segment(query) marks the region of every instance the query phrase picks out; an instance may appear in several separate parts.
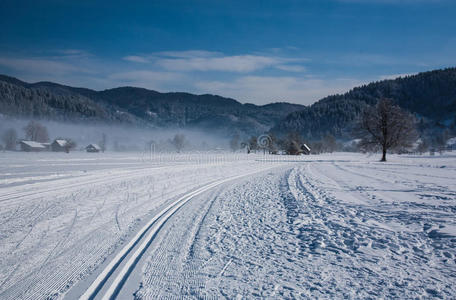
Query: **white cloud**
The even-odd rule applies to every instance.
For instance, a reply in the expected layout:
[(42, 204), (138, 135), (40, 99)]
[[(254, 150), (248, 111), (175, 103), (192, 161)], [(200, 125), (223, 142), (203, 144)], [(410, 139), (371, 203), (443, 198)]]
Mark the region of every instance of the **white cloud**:
[(239, 72), (243, 73), (255, 71), (279, 64), (283, 61), (281, 59), (273, 57), (249, 55), (238, 55), (236, 56), (210, 57), (203, 58), (203, 57), (190, 58), (164, 59), (159, 59), (156, 63), (165, 69), (176, 71), (216, 71)]
[(208, 57), (210, 57), (219, 56), (223, 54), (219, 52), (200, 50), (188, 50), (186, 51), (167, 51), (157, 52), (153, 55), (164, 57), (183, 58)]
[(33, 73), (50, 74), (48, 73), (64, 75), (73, 72), (79, 72), (90, 73), (90, 70), (73, 63), (46, 58), (20, 58), (0, 57), (0, 65), (21, 72)]
[(304, 61), (303, 59), (287, 58), (277, 56), (244, 54), (242, 55), (224, 55), (224, 53), (199, 50), (190, 50), (188, 51), (170, 51), (156, 52), (149, 55), (131, 55), (123, 57), (124, 60), (137, 63), (152, 64), (167, 71), (191, 72), (195, 71), (204, 72), (213, 71), (224, 72), (247, 73), (269, 68), (276, 68), (284, 71), (295, 72), (301, 72), (305, 70), (304, 66), (296, 65), (290, 65), (289, 63)]
[(62, 54), (65, 56), (80, 56), (78, 57), (86, 56), (90, 56), (92, 55), (88, 52), (84, 50), (78, 49), (63, 49), (65, 50), (60, 50), (56, 52)]
[(150, 63), (157, 60), (164, 59), (178, 59), (201, 58), (205, 58), (209, 57), (220, 56), (222, 53), (200, 50), (189, 50), (187, 51), (169, 51), (155, 52), (151, 54), (145, 55), (130, 55), (123, 57), (123, 60), (139, 63)]
[(342, 79), (326, 80), (313, 78), (289, 77), (261, 76), (243, 76), (231, 81), (205, 81), (196, 83), (196, 87), (203, 93), (212, 93), (234, 98), (246, 102), (252, 102), (262, 104), (279, 101), (286, 101), (304, 104), (310, 104), (328, 95), (345, 92), (354, 87), (364, 82), (354, 79)]
[[(351, 88), (364, 82), (352, 79), (322, 79), (313, 74), (306, 73), (305, 67), (299, 64), (305, 60), (278, 56), (258, 55), (237, 55), (229, 56), (214, 52), (204, 51), (162, 52), (147, 56), (141, 55), (134, 55), (123, 57), (124, 60), (141, 64), (141, 70), (135, 65), (119, 64), (93, 55), (83, 56), (82, 52), (69, 50), (59, 56), (52, 57), (48, 56), (27, 58), (22, 58), (0, 55), (0, 72), (8, 74), (30, 82), (47, 80), (70, 85), (98, 89), (102, 89), (128, 85), (164, 91), (185, 91), (195, 93), (211, 93), (234, 98), (244, 102), (251, 102), (263, 104), (275, 101), (286, 101), (305, 104), (309, 104), (330, 94), (345, 92)], [(284, 72), (291, 72), (286, 76), (278, 76)], [(220, 72), (215, 74), (204, 71)], [(262, 70), (267, 71), (268, 77)]]
[(130, 55), (132, 56), (127, 56), (123, 57), (123, 61), (124, 60), (132, 62), (141, 63), (146, 63), (150, 62), (148, 58), (142, 56)]
[(304, 72), (306, 70), (305, 67), (298, 65), (277, 65), (276, 68), (282, 70), (292, 72)]

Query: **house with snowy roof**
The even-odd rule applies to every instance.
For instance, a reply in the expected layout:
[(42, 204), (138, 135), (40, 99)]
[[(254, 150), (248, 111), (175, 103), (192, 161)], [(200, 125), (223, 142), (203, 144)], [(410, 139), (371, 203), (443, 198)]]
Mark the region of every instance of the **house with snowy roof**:
[(19, 143), (21, 151), (30, 152), (36, 152), (45, 151), (46, 149), (46, 147), (41, 143), (33, 141), (29, 141), (23, 140), (19, 142)]
[(69, 151), (67, 149), (68, 141), (64, 139), (55, 139), (51, 144), (51, 150), (55, 152), (65, 152)]
[(301, 145), (301, 149), (302, 153), (306, 155), (310, 155), (311, 154), (311, 150), (309, 146), (308, 145), (304, 143), (304, 144)]
[(101, 151), (101, 147), (99, 145), (95, 144), (89, 144), (86, 148), (86, 150), (87, 152), (96, 153)]

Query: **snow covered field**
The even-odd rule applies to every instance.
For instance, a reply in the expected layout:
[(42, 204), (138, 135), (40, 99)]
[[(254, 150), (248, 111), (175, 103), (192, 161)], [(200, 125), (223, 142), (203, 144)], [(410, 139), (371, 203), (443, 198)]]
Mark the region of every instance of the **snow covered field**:
[[(388, 163), (380, 163), (377, 156), (342, 153), (303, 157), (272, 156), (266, 160), (262, 155), (206, 154), (200, 153), (176, 155), (57, 153), (0, 153), (0, 299), (78, 298), (96, 285), (94, 296), (99, 298), (111, 291), (120, 298), (156, 299), (160, 297), (215, 298), (399, 298), (429, 297), (456, 298), (456, 156), (390, 156)], [(118, 263), (114, 263), (142, 230), (147, 230)], [(112, 274), (106, 270), (115, 265)]]

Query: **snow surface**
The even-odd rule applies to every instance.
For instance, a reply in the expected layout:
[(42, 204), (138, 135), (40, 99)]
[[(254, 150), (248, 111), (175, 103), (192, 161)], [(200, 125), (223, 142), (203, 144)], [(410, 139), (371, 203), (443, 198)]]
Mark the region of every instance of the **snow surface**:
[(160, 297), (215, 298), (406, 298), (425, 297), (456, 298), (456, 158), (455, 154), (431, 156), (389, 156), (389, 162), (380, 163), (377, 156), (341, 153), (316, 156), (290, 157), (233, 154), (201, 153), (174, 155), (165, 154), (17, 153), (0, 153), (0, 299), (17, 299), (74, 298), (85, 291), (71, 293), (103, 270), (100, 266), (107, 262), (151, 219), (176, 199), (210, 183), (258, 171), (258, 173), (217, 185), (190, 199), (163, 223), (119, 298), (156, 299)]
[(456, 211), (456, 161), (454, 156), (437, 158), (391, 157), (391, 163), (377, 163), (374, 157), (367, 158), (357, 155), (328, 155), (312, 158), (312, 162), (299, 163), (237, 184), (214, 191), (180, 212), (173, 221), (165, 225), (143, 268), (142, 282), (135, 295), (139, 298), (154, 299), (170, 297), (247, 299), (254, 298), (398, 298), (433, 297), (454, 298), (456, 294), (456, 249), (455, 215)]

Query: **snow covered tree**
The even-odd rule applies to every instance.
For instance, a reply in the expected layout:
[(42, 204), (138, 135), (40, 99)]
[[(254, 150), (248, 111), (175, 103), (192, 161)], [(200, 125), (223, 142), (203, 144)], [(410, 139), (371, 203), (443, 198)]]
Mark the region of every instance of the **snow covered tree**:
[(379, 147), (382, 152), (382, 157), (381, 161), (386, 161), (386, 154), (389, 149), (398, 149), (402, 147), (410, 147), (416, 138), (415, 122), (414, 118), (411, 114), (404, 111), (398, 106), (393, 104), (392, 99), (381, 99), (375, 107), (369, 107), (364, 110), (361, 119), (357, 132), (361, 139), (360, 146), (368, 151)]

